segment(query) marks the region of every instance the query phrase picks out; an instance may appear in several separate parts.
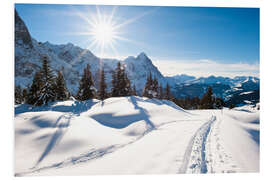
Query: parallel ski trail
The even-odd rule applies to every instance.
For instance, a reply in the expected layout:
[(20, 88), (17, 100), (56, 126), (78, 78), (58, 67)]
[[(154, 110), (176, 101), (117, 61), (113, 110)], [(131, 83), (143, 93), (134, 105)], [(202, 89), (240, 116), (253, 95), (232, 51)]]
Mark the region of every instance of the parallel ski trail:
[(224, 144), (224, 143), (220, 134), (221, 132), (220, 128), (222, 120), (221, 117), (217, 117), (217, 119), (212, 128), (211, 131), (208, 136), (207, 143), (206, 151), (207, 153), (206, 155), (208, 163), (207, 164), (209, 171), (210, 169), (209, 173), (228, 173), (241, 172), (241, 169), (237, 164), (229, 152), (225, 149)]
[(179, 171), (179, 173), (207, 173), (208, 171), (207, 165), (208, 161), (206, 159), (206, 145), (207, 139), (213, 123), (216, 121), (216, 116), (212, 116), (210, 120), (201, 126), (191, 139), (185, 153), (183, 163)]

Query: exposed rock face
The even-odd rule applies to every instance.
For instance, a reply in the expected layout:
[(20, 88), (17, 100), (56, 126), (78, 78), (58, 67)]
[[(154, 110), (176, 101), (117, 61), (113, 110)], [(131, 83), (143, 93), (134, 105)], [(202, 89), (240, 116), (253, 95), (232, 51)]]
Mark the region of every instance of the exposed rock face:
[(21, 19), (16, 10), (15, 11), (15, 43), (18, 44), (22, 44), (27, 45), (30, 47), (28, 48), (33, 48), (31, 37), (29, 32), (23, 20)]

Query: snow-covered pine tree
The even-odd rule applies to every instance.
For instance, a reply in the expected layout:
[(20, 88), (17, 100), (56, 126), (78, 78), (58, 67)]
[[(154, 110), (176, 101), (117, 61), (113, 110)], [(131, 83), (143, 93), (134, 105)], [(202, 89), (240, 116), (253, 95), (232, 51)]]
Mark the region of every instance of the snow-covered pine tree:
[(121, 96), (128, 96), (132, 95), (132, 90), (130, 80), (128, 78), (127, 74), (125, 73), (125, 69), (123, 66), (122, 70), (122, 74), (121, 79), (123, 79), (122, 83), (120, 83), (121, 85), (120, 84), (121, 92)]
[(41, 59), (43, 59), (43, 63), (41, 71), (41, 76), (42, 84), (38, 98), (34, 105), (42, 105), (46, 104), (47, 106), (48, 102), (50, 102), (54, 101), (56, 97), (55, 90), (55, 78), (53, 73), (49, 64), (48, 58), (49, 57), (45, 56)]
[(112, 77), (112, 93), (111, 91), (112, 97), (119, 97), (120, 95), (120, 87), (119, 80), (121, 77), (121, 64), (122, 63), (118, 62), (117, 67), (114, 71)]
[(154, 98), (158, 98), (158, 90), (159, 86), (158, 85), (158, 81), (156, 77), (155, 77), (153, 81), (152, 89), (152, 93)]
[(82, 101), (94, 98), (96, 93), (96, 90), (94, 86), (92, 76), (90, 70), (90, 66), (88, 63), (87, 66), (84, 70), (84, 72), (80, 81), (79, 89), (77, 94), (77, 98)]
[(143, 92), (143, 96), (150, 98), (158, 98), (158, 82), (157, 78), (154, 78), (153, 80), (152, 76), (151, 71), (149, 75), (147, 78), (146, 84)]
[(29, 90), (29, 92), (27, 96), (26, 101), (27, 104), (31, 104), (34, 105), (40, 96), (41, 91), (40, 93), (41, 88), (43, 85), (42, 76), (41, 72), (36, 72), (33, 79), (32, 84)]
[(125, 67), (120, 65), (122, 64), (119, 62), (118, 61), (117, 67), (114, 72), (113, 75), (112, 86), (113, 84), (112, 91), (112, 97), (130, 96), (132, 93), (130, 80), (128, 78), (127, 74), (125, 72)]
[(69, 95), (69, 93), (66, 87), (66, 83), (64, 78), (61, 72), (59, 71), (58, 71), (56, 79), (55, 88), (56, 100), (64, 100), (68, 99)]
[(152, 94), (150, 93), (151, 87), (153, 83), (153, 81), (152, 76), (151, 71), (147, 78), (144, 90), (143, 91), (143, 95), (144, 97), (153, 98)]
[(103, 67), (100, 73), (100, 77), (99, 88), (98, 95), (101, 100), (105, 100), (103, 99), (107, 98), (106, 88), (107, 88), (106, 82), (105, 79), (106, 81), (105, 76), (104, 69)]

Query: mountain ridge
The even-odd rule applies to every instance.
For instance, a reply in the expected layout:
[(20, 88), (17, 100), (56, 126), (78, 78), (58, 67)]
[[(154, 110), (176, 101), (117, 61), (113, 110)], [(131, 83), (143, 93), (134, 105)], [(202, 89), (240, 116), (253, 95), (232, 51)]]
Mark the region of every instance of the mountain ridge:
[[(132, 85), (136, 86), (137, 91), (141, 94), (145, 85), (147, 76), (152, 72), (152, 76), (157, 78), (160, 84), (165, 87), (167, 83), (170, 84), (172, 92), (176, 97), (197, 96), (201, 96), (206, 91), (206, 87), (210, 85), (218, 86), (220, 85), (221, 90), (213, 91), (219, 96), (225, 97), (229, 95), (228, 92), (235, 92), (234, 90), (242, 89), (241, 93), (245, 91), (255, 90), (259, 88), (259, 78), (250, 76), (238, 76), (233, 78), (218, 76), (201, 77), (197, 78), (193, 76), (182, 74), (170, 77), (165, 77), (153, 63), (151, 59), (147, 56), (145, 52), (142, 52), (136, 56), (129, 56), (122, 60), (107, 58), (100, 58), (95, 55), (88, 49), (84, 49), (71, 43), (56, 45), (47, 41), (43, 43), (36, 40), (31, 36), (26, 25), (15, 10), (15, 85), (19, 85), (23, 88), (29, 87), (32, 83), (32, 79), (35, 73), (40, 70), (42, 62), (41, 61), (41, 57), (45, 55), (49, 57), (51, 66), (54, 71), (61, 70), (67, 83), (67, 87), (72, 94), (75, 94), (79, 85), (79, 80), (82, 74), (82, 71), (86, 64), (90, 64), (95, 86), (98, 87), (99, 75), (101, 67), (103, 67), (106, 75), (106, 81), (108, 85), (108, 90), (110, 91), (113, 70), (116, 68), (118, 62), (120, 62), (125, 66), (128, 77), (131, 81)], [(191, 91), (194, 93), (186, 93), (191, 86), (197, 86), (198, 91)]]

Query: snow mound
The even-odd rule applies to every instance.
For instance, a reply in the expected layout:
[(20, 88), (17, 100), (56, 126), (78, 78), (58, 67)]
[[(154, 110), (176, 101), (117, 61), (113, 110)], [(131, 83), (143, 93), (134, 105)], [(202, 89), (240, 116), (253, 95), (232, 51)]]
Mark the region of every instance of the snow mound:
[[(15, 107), (15, 144), (16, 172), (23, 172), (44, 167), (51, 166), (57, 162), (61, 162), (73, 156), (79, 158), (81, 153), (92, 151), (116, 145), (129, 143), (155, 129), (160, 125), (173, 120), (179, 120), (190, 117), (190, 114), (181, 109), (176, 109), (175, 105), (164, 101), (131, 96), (132, 97), (110, 98), (103, 101), (95, 100), (91, 100), (82, 102), (71, 100), (52, 103), (47, 106), (35, 107), (28, 105), (19, 105)], [(171, 114), (171, 118), (163, 118), (162, 113), (166, 111)]]

